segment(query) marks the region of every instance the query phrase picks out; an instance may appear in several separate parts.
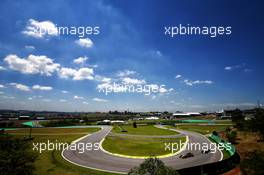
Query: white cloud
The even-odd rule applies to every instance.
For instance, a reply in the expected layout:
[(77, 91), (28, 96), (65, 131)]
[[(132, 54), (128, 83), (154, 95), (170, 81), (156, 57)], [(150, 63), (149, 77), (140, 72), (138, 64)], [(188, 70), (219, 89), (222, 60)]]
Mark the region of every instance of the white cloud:
[(246, 64), (244, 63), (242, 63), (237, 65), (231, 66), (226, 66), (224, 69), (227, 71), (235, 70), (236, 69), (240, 69), (246, 66)]
[(96, 68), (98, 68), (98, 65), (96, 64), (94, 65), (89, 65), (89, 67)]
[(28, 100), (33, 100), (33, 98), (31, 97), (29, 97)]
[(0, 95), (4, 94), (4, 92), (2, 91), (0, 91)]
[(169, 91), (165, 88), (161, 86), (159, 89), (160, 94), (161, 93), (165, 93)]
[(98, 102), (108, 102), (108, 100), (99, 98), (94, 98), (91, 100)]
[(5, 86), (1, 84), (0, 83), (0, 88), (5, 88)]
[(84, 99), (84, 97), (75, 95), (73, 98), (76, 99)]
[(208, 80), (197, 80), (193, 81), (186, 79), (185, 78), (184, 82), (186, 85), (191, 86), (199, 84), (212, 84), (213, 82), (214, 81)]
[(145, 80), (135, 79), (136, 78), (124, 77), (126, 78), (122, 78), (122, 82), (125, 84), (144, 84), (147, 82)]
[(63, 99), (58, 100), (61, 102), (67, 102), (67, 100)]
[(58, 36), (59, 34), (58, 29), (57, 29), (55, 24), (51, 21), (43, 21), (41, 22), (33, 19), (29, 19), (26, 27), (24, 31), (22, 31), (22, 33), (28, 36), (30, 36), (36, 38), (43, 38), (49, 36)]
[(83, 57), (79, 57), (73, 60), (74, 63), (77, 64), (84, 64), (88, 59), (89, 58), (85, 56)]
[(30, 91), (30, 88), (27, 86), (23, 84), (15, 83), (11, 83), (9, 84), (13, 86), (17, 89), (23, 91)]
[(49, 86), (45, 86), (35, 85), (31, 88), (35, 90), (49, 91), (53, 89), (53, 88)]
[(135, 71), (127, 70), (122, 70), (124, 71), (119, 71), (117, 74), (117, 76), (122, 77), (124, 77), (136, 74), (136, 72)]
[(90, 104), (88, 102), (84, 101), (83, 104), (87, 104), (85, 105)]
[(70, 93), (68, 91), (64, 90), (60, 91), (65, 94)]
[(51, 76), (53, 72), (57, 71), (60, 66), (60, 64), (54, 63), (53, 60), (44, 55), (36, 56), (38, 55), (29, 55), (29, 56), (25, 58), (21, 58), (16, 55), (12, 54), (10, 54), (4, 58), (4, 60), (9, 66), (9, 68), (20, 72), (26, 74), (39, 74), (49, 76)]
[(93, 69), (89, 68), (80, 68), (75, 74), (73, 78), (73, 80), (82, 80), (86, 79), (91, 80), (95, 79), (93, 77)]
[(151, 98), (152, 100), (156, 99), (156, 96), (154, 94)]
[(174, 77), (177, 79), (182, 77), (183, 76), (179, 74)]
[(82, 47), (91, 48), (93, 45), (93, 43), (91, 39), (87, 38), (80, 38), (80, 39), (75, 41), (76, 44)]
[(35, 47), (31, 45), (27, 45), (26, 44), (25, 49), (30, 50), (35, 50)]
[(110, 78), (98, 75), (95, 75), (95, 80), (101, 82), (106, 83), (110, 83), (112, 79)]
[(61, 78), (66, 78), (64, 79), (71, 78), (74, 80), (86, 80), (84, 79), (92, 80), (94, 79), (93, 74), (94, 73), (92, 68), (81, 68), (78, 70), (77, 70), (70, 68), (64, 68), (66, 67), (61, 68), (58, 72), (58, 73)]
[(0, 71), (6, 70), (6, 68), (2, 66), (0, 66)]
[(77, 71), (74, 69), (70, 68), (62, 67), (58, 72), (59, 77), (64, 78), (66, 79), (74, 76)]
[(231, 70), (233, 68), (229, 66), (227, 66), (226, 65), (225, 70)]
[(158, 50), (157, 49), (156, 53), (158, 56), (162, 56), (162, 53)]

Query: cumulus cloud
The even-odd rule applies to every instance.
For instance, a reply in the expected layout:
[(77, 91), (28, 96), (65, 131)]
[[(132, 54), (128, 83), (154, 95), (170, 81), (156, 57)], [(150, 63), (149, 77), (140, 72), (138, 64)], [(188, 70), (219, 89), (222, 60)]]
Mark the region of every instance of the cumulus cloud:
[(5, 88), (5, 86), (1, 84), (0, 83), (0, 88)]
[(68, 91), (64, 90), (60, 91), (65, 94), (70, 93)]
[(82, 47), (89, 48), (90, 48), (94, 45), (91, 39), (87, 38), (80, 38), (80, 39), (75, 41), (76, 44)]
[(89, 68), (80, 68), (74, 75), (73, 80), (84, 80), (86, 79), (91, 80), (95, 79), (93, 77), (93, 69)]
[(71, 78), (74, 80), (85, 80), (85, 79), (89, 80), (93, 80), (94, 78), (93, 76), (94, 72), (92, 68), (81, 68), (77, 70), (70, 68), (64, 68), (66, 67), (62, 68), (58, 71), (58, 73), (61, 78), (66, 78), (64, 79)]
[(231, 70), (233, 68), (231, 66), (227, 66), (226, 65), (225, 70)]
[(90, 104), (88, 102), (84, 101), (83, 104), (87, 104), (85, 105)]
[(174, 77), (177, 79), (182, 77), (183, 76), (179, 74)]
[(213, 82), (214, 81), (208, 80), (197, 80), (193, 81), (186, 79), (185, 78), (184, 82), (186, 85), (191, 86), (201, 84), (212, 84)]
[(75, 95), (73, 98), (76, 99), (84, 99), (84, 97)]
[(96, 80), (104, 83), (109, 83), (113, 80), (110, 78), (97, 75), (95, 77)]
[(77, 71), (74, 69), (70, 68), (62, 67), (58, 72), (59, 77), (66, 79), (71, 77), (75, 77), (74, 76)]
[(2, 66), (0, 66), (0, 71), (6, 70), (6, 68)]
[(94, 98), (91, 100), (98, 102), (108, 102), (108, 100), (99, 98)]
[(49, 86), (45, 86), (35, 85), (31, 88), (35, 90), (49, 91), (53, 89), (53, 88)]
[(125, 84), (144, 84), (147, 82), (145, 80), (135, 79), (137, 78), (124, 77), (123, 79), (122, 77), (122, 82)]
[(227, 66), (224, 68), (226, 71), (230, 71), (238, 69), (243, 69), (245, 73), (246, 72), (249, 72), (253, 70), (246, 68), (245, 69), (246, 64), (245, 63), (241, 63), (243, 64), (240, 64), (232, 66)]
[(26, 26), (24, 31), (22, 31), (22, 33), (28, 36), (40, 39), (40, 38), (44, 38), (50, 36), (58, 36), (59, 34), (58, 29), (57, 29), (55, 24), (51, 21), (48, 20), (44, 21), (40, 21), (42, 22), (33, 19), (29, 19)]
[(27, 45), (26, 44), (25, 49), (30, 50), (35, 50), (35, 47), (31, 45)]
[(9, 68), (20, 72), (26, 74), (39, 74), (49, 76), (51, 76), (53, 72), (57, 71), (59, 69), (60, 65), (61, 64), (54, 63), (52, 59), (44, 55), (36, 56), (38, 55), (29, 55), (29, 56), (25, 58), (21, 58), (16, 55), (12, 54), (10, 54), (4, 58), (4, 61), (8, 64)]
[(77, 64), (84, 64), (88, 59), (89, 58), (85, 56), (83, 57), (79, 57), (73, 60), (74, 63)]
[(13, 86), (17, 89), (23, 91), (30, 91), (30, 89), (27, 85), (16, 83), (11, 83), (9, 84)]
[(117, 74), (118, 77), (124, 77), (136, 74), (136, 72), (135, 71), (127, 70), (122, 70), (124, 71), (119, 71)]

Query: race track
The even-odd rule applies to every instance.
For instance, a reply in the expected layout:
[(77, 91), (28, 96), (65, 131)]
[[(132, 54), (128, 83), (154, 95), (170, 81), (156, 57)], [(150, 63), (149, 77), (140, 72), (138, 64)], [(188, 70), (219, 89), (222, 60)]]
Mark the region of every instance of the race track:
[[(129, 172), (130, 169), (138, 165), (144, 161), (144, 159), (127, 158), (115, 156), (110, 154), (106, 153), (100, 149), (99, 150), (87, 151), (83, 153), (78, 153), (78, 151), (68, 150), (64, 150), (62, 153), (63, 158), (72, 163), (84, 167), (109, 172), (122, 173), (124, 174)], [(193, 151), (184, 150), (178, 155), (170, 156), (172, 157), (160, 158), (166, 165), (176, 169), (180, 169), (208, 163), (220, 161), (223, 155), (222, 155), (221, 151), (217, 150), (216, 153), (202, 154), (200, 150), (191, 150)], [(99, 143), (103, 138), (109, 134), (112, 128), (111, 126), (102, 126), (102, 129), (77, 141), (76, 143)], [(211, 143), (207, 138), (202, 135), (198, 133), (186, 131), (180, 131), (176, 130), (189, 137), (189, 143), (199, 143), (201, 144), (206, 143), (210, 144)], [(195, 156), (185, 159), (179, 158), (179, 155), (186, 154), (188, 152), (192, 152)]]

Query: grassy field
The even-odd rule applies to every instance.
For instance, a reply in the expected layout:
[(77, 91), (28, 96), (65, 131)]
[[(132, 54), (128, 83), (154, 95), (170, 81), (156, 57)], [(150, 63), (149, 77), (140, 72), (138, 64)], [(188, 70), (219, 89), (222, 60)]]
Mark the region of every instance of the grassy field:
[(167, 150), (165, 152), (165, 143), (179, 143), (181, 139), (182, 144), (186, 141), (186, 137), (174, 138), (150, 138), (138, 137), (134, 137), (114, 136), (107, 136), (105, 140), (102, 145), (104, 149), (110, 152), (124, 155), (133, 156), (154, 156), (165, 155), (171, 153), (171, 151)]
[(117, 133), (125, 134), (140, 135), (174, 135), (179, 133), (177, 132), (164, 129), (156, 128), (155, 126), (151, 125), (144, 125), (140, 126), (140, 125), (135, 128), (131, 125), (123, 125), (122, 128), (128, 132), (122, 132), (122, 130), (119, 126), (115, 126), (112, 130), (112, 132)]
[(223, 131), (228, 127), (230, 126), (228, 125), (179, 125), (175, 126), (167, 126), (171, 128), (172, 128), (185, 130), (197, 132), (203, 134), (209, 134), (213, 132), (214, 131)]
[[(35, 174), (40, 175), (85, 175), (113, 175), (115, 174), (103, 172), (80, 167), (70, 163), (63, 159), (61, 155), (61, 151), (57, 150), (58, 151), (46, 151), (40, 154), (37, 161), (35, 162), (36, 170)], [(59, 142), (68, 143), (85, 135), (99, 130), (99, 128), (34, 128), (32, 131), (32, 135), (34, 138), (33, 142), (37, 143), (42, 142), (47, 142), (48, 139), (51, 142)], [(17, 137), (21, 137), (28, 136), (29, 129), (20, 129), (18, 130), (6, 131), (9, 133)]]

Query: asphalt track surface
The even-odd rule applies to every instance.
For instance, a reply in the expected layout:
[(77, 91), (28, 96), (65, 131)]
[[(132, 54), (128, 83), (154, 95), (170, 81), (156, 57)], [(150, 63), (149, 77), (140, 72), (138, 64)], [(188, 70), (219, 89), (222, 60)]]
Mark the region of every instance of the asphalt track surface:
[[(80, 166), (92, 169), (110, 172), (119, 173), (124, 173), (122, 174), (128, 173), (130, 169), (137, 166), (144, 161), (144, 159), (126, 158), (113, 155), (106, 153), (100, 149), (98, 150), (86, 151), (80, 154), (78, 150), (69, 150), (65, 149), (62, 153), (63, 158), (72, 163)], [(167, 165), (175, 169), (180, 169), (219, 161), (222, 159), (222, 154), (218, 149), (215, 153), (203, 154), (202, 155), (201, 150), (183, 150), (180, 154), (169, 157), (163, 158), (160, 159)], [(112, 128), (111, 126), (102, 126), (101, 130), (82, 138), (74, 143), (99, 143), (105, 137), (109, 134)], [(186, 131), (182, 131), (176, 130), (189, 137), (189, 144), (194, 143), (200, 143), (201, 145), (205, 143), (210, 144), (212, 143), (204, 136), (198, 133)], [(182, 159), (178, 157), (187, 153), (191, 151), (194, 155), (194, 157)]]

